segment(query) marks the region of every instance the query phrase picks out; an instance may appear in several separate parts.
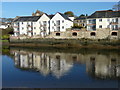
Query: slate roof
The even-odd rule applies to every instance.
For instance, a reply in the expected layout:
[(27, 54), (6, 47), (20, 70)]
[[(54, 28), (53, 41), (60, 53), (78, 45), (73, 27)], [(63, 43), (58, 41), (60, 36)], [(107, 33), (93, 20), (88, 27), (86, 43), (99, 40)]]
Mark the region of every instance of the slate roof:
[(69, 19), (67, 15), (63, 14), (58, 12), (63, 18), (67, 20), (71, 21), (73, 21)]
[(97, 11), (87, 18), (107, 18), (120, 17), (120, 10), (118, 11), (106, 10), (104, 11)]
[(88, 18), (86, 17), (79, 17), (75, 19), (73, 20), (82, 20)]
[(24, 21), (36, 21), (42, 16), (26, 16), (22, 17), (17, 18), (19, 19), (14, 20), (14, 22), (19, 21), (23, 22)]

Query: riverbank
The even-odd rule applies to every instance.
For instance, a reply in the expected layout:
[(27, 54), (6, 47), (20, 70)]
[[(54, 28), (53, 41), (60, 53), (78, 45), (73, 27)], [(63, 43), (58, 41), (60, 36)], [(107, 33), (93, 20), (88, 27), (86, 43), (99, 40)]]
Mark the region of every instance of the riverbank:
[(113, 40), (115, 41), (111, 40), (113, 41), (109, 40), (104, 40), (106, 39), (102, 40), (98, 40), (84, 39), (22, 39), (20, 40), (10, 40), (9, 46), (16, 47), (14, 46), (21, 47), (37, 47), (35, 48), (40, 47), (54, 47), (65, 48), (69, 47), (67, 48), (88, 48), (103, 49), (120, 49), (120, 40)]

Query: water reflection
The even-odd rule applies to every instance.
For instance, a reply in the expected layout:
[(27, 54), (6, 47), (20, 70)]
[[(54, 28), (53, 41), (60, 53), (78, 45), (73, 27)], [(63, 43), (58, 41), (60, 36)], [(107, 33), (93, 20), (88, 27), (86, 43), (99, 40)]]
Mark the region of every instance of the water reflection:
[(14, 62), (16, 67), (21, 69), (24, 70), (32, 70), (38, 72), (39, 72), (44, 76), (46, 76), (50, 74), (56, 77), (56, 78), (60, 78), (65, 75), (69, 74), (69, 73), (76, 64), (81, 65), (81, 64), (86, 65), (86, 71), (89, 76), (95, 78), (105, 79), (107, 78), (111, 79), (118, 78), (120, 77), (120, 55), (116, 53), (117, 54), (109, 53), (109, 52), (106, 54), (98, 53), (98, 52), (82, 54), (84, 53), (68, 53), (52, 52), (43, 52), (22, 50), (18, 50), (12, 49), (10, 53), (14, 55)]

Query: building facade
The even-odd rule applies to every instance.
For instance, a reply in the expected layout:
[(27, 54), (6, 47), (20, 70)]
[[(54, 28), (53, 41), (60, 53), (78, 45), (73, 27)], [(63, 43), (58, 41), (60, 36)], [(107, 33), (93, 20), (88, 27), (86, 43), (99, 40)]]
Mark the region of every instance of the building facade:
[(87, 17), (85, 16), (81, 16), (83, 17), (79, 17), (75, 19), (74, 20), (74, 24), (77, 24), (78, 26), (85, 27), (87, 26)]
[(67, 28), (71, 28), (72, 25), (73, 27), (73, 21), (70, 19), (65, 15), (60, 13), (56, 13), (55, 15), (50, 15), (44, 14), (41, 16), (34, 16), (18, 17), (18, 18), (14, 20), (13, 29), (14, 27), (14, 36), (24, 35), (29, 36), (41, 36), (43, 37), (48, 35), (52, 32), (62, 32), (66, 31)]
[(87, 18), (87, 30), (97, 31), (95, 30), (99, 29), (106, 29), (115, 30), (119, 30), (120, 28), (120, 11), (117, 11), (107, 10), (105, 11), (97, 11)]

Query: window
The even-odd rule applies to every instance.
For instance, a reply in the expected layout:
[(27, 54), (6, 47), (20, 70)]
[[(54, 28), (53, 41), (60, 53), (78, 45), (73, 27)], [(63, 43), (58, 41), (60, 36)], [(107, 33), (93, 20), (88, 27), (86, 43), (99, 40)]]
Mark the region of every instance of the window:
[(113, 36), (117, 36), (117, 32), (112, 32), (111, 35)]
[(118, 30), (118, 25), (115, 25), (115, 30)]
[(56, 21), (57, 25), (60, 25), (60, 20), (58, 20)]
[(102, 25), (100, 25), (99, 28), (102, 28)]
[(36, 27), (33, 28), (36, 29)]
[(99, 19), (99, 22), (102, 22), (102, 19)]
[(47, 25), (47, 21), (43, 21), (43, 25), (46, 26)]
[(22, 23), (23, 25), (23, 22)]
[(64, 26), (62, 26), (62, 29), (64, 29)]
[(62, 20), (62, 23), (64, 23), (64, 20)]
[(55, 28), (58, 30), (56, 31), (60, 31), (60, 27)]
[(56, 33), (56, 36), (60, 36), (60, 33)]
[(22, 26), (22, 31), (24, 29)]
[(54, 23), (54, 21), (51, 22)]
[(95, 59), (95, 57), (90, 57), (90, 61), (94, 61)]
[(91, 32), (90, 35), (92, 36), (96, 36), (96, 33), (95, 32)]
[(116, 17), (115, 22), (118, 22), (118, 18), (117, 19)]
[(43, 31), (46, 31), (46, 27), (43, 27)]
[(75, 32), (72, 33), (73, 36), (77, 36), (77, 33)]
[(108, 23), (110, 20), (111, 19), (107, 19)]

